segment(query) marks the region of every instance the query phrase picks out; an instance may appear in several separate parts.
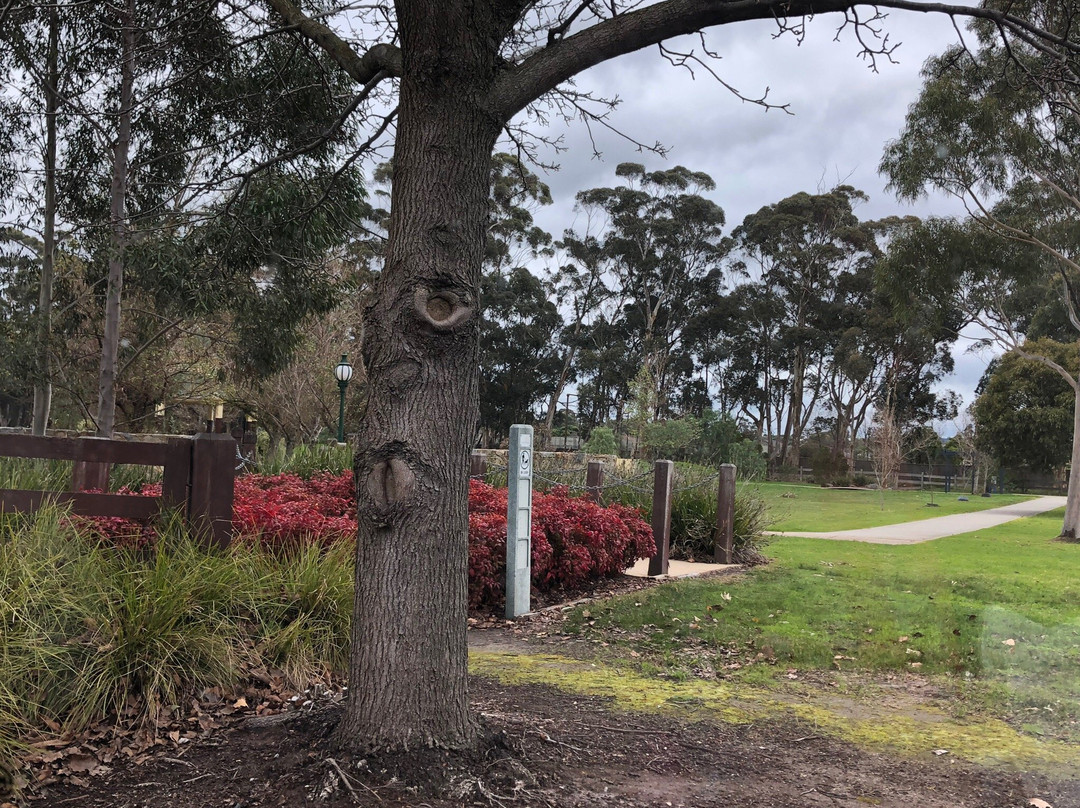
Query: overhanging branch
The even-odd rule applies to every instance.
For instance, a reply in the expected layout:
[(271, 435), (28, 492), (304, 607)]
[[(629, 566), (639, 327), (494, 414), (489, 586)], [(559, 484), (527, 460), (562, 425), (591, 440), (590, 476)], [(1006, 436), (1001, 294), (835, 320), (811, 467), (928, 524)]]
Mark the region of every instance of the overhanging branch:
[[(1027, 41), (1036, 40), (1046, 46), (1076, 53), (1080, 51), (1080, 44), (1046, 31), (1016, 15), (993, 9), (914, 0), (879, 0), (874, 4), (850, 0), (664, 0), (658, 3), (599, 22), (571, 36), (554, 40), (516, 65), (510, 66), (497, 81), (492, 93), (492, 109), (506, 121), (533, 101), (579, 73), (605, 61), (680, 36), (715, 26), (758, 19), (783, 19), (827, 13), (848, 12), (858, 7), (871, 5), (881, 8), (987, 19)], [(275, 4), (286, 0), (269, 0)]]

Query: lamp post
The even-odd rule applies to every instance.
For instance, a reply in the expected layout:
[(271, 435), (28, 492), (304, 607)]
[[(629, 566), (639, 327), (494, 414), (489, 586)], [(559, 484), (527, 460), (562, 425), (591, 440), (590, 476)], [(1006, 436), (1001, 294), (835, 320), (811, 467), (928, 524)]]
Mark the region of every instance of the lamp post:
[(346, 388), (353, 374), (353, 367), (347, 360), (347, 354), (342, 353), (340, 362), (334, 367), (334, 374), (338, 381), (340, 395), (339, 412), (338, 435), (337, 439), (339, 444), (345, 444), (344, 421), (344, 416), (345, 396)]

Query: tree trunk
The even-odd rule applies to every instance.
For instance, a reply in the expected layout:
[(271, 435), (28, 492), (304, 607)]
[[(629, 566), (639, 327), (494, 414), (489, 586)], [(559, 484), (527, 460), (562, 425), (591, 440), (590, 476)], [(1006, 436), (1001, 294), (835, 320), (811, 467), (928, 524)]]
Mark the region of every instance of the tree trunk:
[(479, 293), (489, 190), (491, 154), (501, 125), (484, 109), (484, 91), (495, 71), (493, 42), (477, 34), (463, 35), (478, 10), (453, 2), (409, 5), (400, 20), (404, 58), (386, 260), (377, 291), (365, 314), (364, 358), (370, 385), (366, 411), (360, 425), (355, 463), (359, 523), (348, 701), (335, 735), (336, 742), (352, 749), (405, 748), (421, 745), (460, 748), (474, 744), (478, 728), (467, 706), (467, 501), (470, 440), (478, 421)]
[(1072, 442), (1071, 465), (1067, 494), (1066, 510), (1061, 535), (1061, 539), (1074, 542), (1080, 541), (1080, 382), (1074, 381), (1072, 385), (1074, 389), (1074, 421)]
[(126, 198), (128, 180), (134, 83), (135, 37), (135, 0), (128, 0), (123, 15), (121, 74), (121, 84), (118, 102), (117, 138), (113, 148), (113, 167), (110, 196), (110, 221), (111, 245), (100, 370), (97, 424), (98, 436), (110, 437), (114, 430), (117, 374), (121, 313), (121, 299), (124, 270), (124, 255), (127, 241)]
[(57, 6), (52, 5), (49, 14), (49, 37), (46, 74), (43, 90), (45, 97), (46, 146), (44, 157), (44, 177), (43, 242), (40, 275), (32, 433), (38, 436), (44, 435), (48, 424), (51, 407), (51, 315), (56, 247), (55, 241), (57, 140), (56, 130), (59, 72), (58, 64), (59, 14)]
[(800, 449), (802, 429), (804, 382), (806, 372), (805, 361), (802, 351), (798, 349), (791, 372), (792, 385), (789, 402), (788, 415), (788, 421), (785, 428), (781, 450), (782, 462), (789, 466), (800, 467)]
[(539, 444), (545, 449), (549, 449), (553, 430), (553, 422), (559, 399), (568, 379), (576, 351), (576, 349), (571, 347), (566, 354), (557, 383), (550, 396), (544, 425), (541, 432)]

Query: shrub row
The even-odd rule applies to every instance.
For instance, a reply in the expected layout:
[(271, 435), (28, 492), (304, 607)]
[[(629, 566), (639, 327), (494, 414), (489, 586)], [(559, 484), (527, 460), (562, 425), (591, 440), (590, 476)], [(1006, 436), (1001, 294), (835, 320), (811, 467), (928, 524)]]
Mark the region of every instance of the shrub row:
[[(648, 557), (655, 551), (650, 528), (636, 509), (617, 504), (604, 508), (581, 498), (570, 497), (565, 487), (546, 492), (534, 492), (533, 507), (534, 521), (532, 557), (533, 586), (537, 592), (580, 588), (589, 582), (621, 573), (639, 558)], [(235, 484), (234, 521), (240, 542), (284, 552), (307, 546), (326, 547), (352, 542), (357, 528), (352, 471), (339, 474), (316, 473), (306, 480), (290, 472), (271, 476), (249, 475), (239, 477)], [(469, 603), (472, 608), (500, 608), (504, 591), (507, 490), (497, 489), (476, 480), (469, 482)], [(85, 522), (102, 538), (127, 546), (145, 546), (151, 538), (148, 527), (122, 519), (92, 519)], [(138, 493), (159, 495), (160, 485), (147, 485)]]
[[(637, 510), (618, 504), (602, 507), (582, 498), (571, 498), (566, 487), (557, 487), (546, 493), (537, 491), (533, 492), (532, 585), (539, 592), (578, 588), (591, 581), (620, 574), (638, 559), (650, 556), (656, 551), (651, 529)], [(469, 597), (471, 607), (498, 606), (503, 602), (506, 556), (507, 516), (507, 491), (472, 479), (469, 496)]]

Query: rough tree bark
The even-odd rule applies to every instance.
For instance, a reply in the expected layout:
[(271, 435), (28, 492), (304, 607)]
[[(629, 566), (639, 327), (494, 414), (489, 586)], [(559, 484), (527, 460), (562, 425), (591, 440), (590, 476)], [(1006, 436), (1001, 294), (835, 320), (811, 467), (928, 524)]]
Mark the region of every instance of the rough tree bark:
[(344, 716), (335, 733), (338, 741), (348, 746), (401, 747), (424, 745), (463, 747), (471, 743), (477, 730), (467, 706), (467, 489), (469, 442), (478, 413), (478, 305), (492, 153), (502, 123), (484, 105), (493, 74), (495, 50), (483, 38), (447, 37), (445, 32), (466, 30), (467, 3), (412, 3), (399, 17), (404, 56), (386, 264), (374, 299), (366, 311), (364, 354), (370, 386), (355, 462), (359, 507), (355, 606), (352, 633), (352, 679)]

